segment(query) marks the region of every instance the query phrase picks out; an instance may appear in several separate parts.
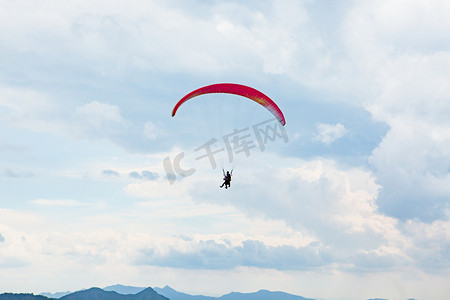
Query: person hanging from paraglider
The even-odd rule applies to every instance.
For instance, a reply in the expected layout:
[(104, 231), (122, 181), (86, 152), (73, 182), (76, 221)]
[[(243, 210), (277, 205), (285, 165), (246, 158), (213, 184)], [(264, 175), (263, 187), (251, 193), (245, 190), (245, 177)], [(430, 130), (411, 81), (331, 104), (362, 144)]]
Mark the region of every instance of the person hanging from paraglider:
[[(183, 103), (187, 102), (196, 97), (209, 94), (230, 94), (240, 96), (251, 100), (267, 109), (278, 121), (283, 126), (285, 126), (286, 121), (282, 111), (275, 102), (266, 95), (259, 91), (251, 87), (239, 84), (229, 83), (217, 83), (201, 87), (188, 93), (179, 100), (172, 109), (172, 117), (175, 117), (178, 110)], [(225, 172), (222, 168), (224, 177), (224, 181), (220, 188), (225, 187), (227, 190), (231, 185), (231, 179), (233, 170)], [(267, 121), (259, 124), (253, 125), (253, 127), (258, 138), (258, 143), (263, 151), (263, 147), (265, 143), (259, 141), (261, 131), (256, 129), (259, 125), (267, 123)], [(248, 157), (248, 141), (244, 144), (247, 146), (244, 150), (247, 157)], [(207, 151), (207, 156), (214, 154), (217, 151)], [(217, 166), (209, 158), (214, 170)], [(238, 132), (245, 131), (246, 129), (239, 131), (236, 130), (232, 135)], [(172, 170), (171, 173), (167, 172), (168, 176), (173, 174)], [(272, 128), (274, 134), (279, 134)], [(231, 135), (225, 135), (224, 138), (228, 137)], [(196, 159), (205, 157), (206, 156), (201, 156)], [(209, 142), (204, 145), (209, 146)], [(210, 140), (214, 143), (214, 139)], [(237, 143), (236, 139), (233, 143)], [(244, 135), (240, 138), (243, 139)], [(264, 140), (268, 137), (264, 134), (266, 137)], [(270, 140), (274, 140), (271, 137)], [(172, 168), (169, 166), (171, 171)]]
[(219, 187), (222, 188), (224, 185), (226, 189), (229, 187), (230, 187), (231, 183), (231, 178), (233, 170), (225, 172), (222, 168), (224, 177), (223, 180), (224, 180), (223, 184)]

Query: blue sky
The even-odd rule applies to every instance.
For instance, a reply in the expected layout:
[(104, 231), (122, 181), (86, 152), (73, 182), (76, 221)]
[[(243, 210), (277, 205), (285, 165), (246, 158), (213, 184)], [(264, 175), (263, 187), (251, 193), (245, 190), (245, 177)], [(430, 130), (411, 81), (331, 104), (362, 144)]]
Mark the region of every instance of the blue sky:
[[(450, 293), (450, 233), (449, 210), (450, 188), (450, 81), (449, 1), (233, 1), (173, 1), (0, 1), (0, 192), (0, 292), (53, 292), (116, 284), (143, 286), (163, 286), (167, 284), (180, 291), (197, 294), (218, 295), (232, 291), (249, 292), (261, 289), (280, 290), (309, 297), (331, 299), (406, 298), (446, 299)], [(217, 82), (235, 82), (255, 87), (276, 101), (286, 116), (285, 140), (281, 134), (266, 143), (262, 152), (251, 126), (273, 118), (264, 108), (232, 96), (204, 96), (182, 106), (174, 119), (170, 111), (181, 97), (199, 87)], [(246, 128), (253, 147), (247, 156), (233, 152), (234, 162), (227, 163), (227, 152), (218, 153), (216, 170), (196, 149), (215, 138), (219, 149), (224, 136)], [(231, 190), (219, 189), (222, 167), (235, 167)], [(179, 167), (192, 172), (183, 177), (176, 169), (168, 180), (166, 160), (175, 169), (175, 159), (183, 154)]]

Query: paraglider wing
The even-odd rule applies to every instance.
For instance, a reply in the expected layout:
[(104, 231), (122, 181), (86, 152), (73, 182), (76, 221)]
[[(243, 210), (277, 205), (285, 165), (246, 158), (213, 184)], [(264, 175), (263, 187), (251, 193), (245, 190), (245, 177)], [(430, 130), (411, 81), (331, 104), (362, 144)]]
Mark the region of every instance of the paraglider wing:
[(193, 98), (204, 94), (217, 93), (224, 93), (237, 95), (245, 97), (250, 99), (258, 103), (263, 106), (271, 112), (284, 127), (286, 121), (282, 112), (276, 104), (267, 96), (261, 92), (253, 88), (244, 85), (229, 83), (221, 83), (219, 84), (215, 84), (203, 87), (193, 91), (186, 95), (177, 103), (173, 109), (172, 113), (172, 117), (175, 115), (179, 107), (185, 102)]

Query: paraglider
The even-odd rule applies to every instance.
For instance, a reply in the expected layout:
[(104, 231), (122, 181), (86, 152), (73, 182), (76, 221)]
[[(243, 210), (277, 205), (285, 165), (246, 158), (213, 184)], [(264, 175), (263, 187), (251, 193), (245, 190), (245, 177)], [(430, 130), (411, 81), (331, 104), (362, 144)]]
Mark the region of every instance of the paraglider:
[[(177, 102), (172, 111), (172, 117), (174, 117), (181, 105), (194, 98), (201, 95), (218, 93), (231, 94), (244, 97), (243, 99), (249, 99), (261, 105), (271, 112), (283, 127), (286, 123), (284, 116), (277, 104), (267, 96), (261, 92), (253, 88), (244, 85), (231, 83), (219, 83), (202, 87), (191, 92), (186, 95)], [(220, 187), (225, 187), (227, 190), (231, 185), (231, 178), (233, 170), (226, 172), (223, 169), (223, 183)]]
[(174, 117), (177, 111), (182, 104), (191, 99), (198, 96), (206, 94), (215, 93), (221, 93), (232, 94), (245, 97), (254, 101), (258, 103), (264, 107), (272, 113), (283, 126), (286, 124), (285, 119), (283, 114), (279, 107), (267, 96), (261, 92), (253, 88), (244, 85), (229, 83), (220, 83), (203, 87), (193, 91), (186, 95), (180, 100), (178, 102), (173, 109), (172, 113), (172, 117)]

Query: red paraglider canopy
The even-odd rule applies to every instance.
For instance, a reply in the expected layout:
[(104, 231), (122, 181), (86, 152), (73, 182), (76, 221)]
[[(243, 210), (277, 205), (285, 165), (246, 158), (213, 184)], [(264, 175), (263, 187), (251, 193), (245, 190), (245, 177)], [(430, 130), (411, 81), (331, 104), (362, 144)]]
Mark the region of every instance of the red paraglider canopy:
[(224, 93), (237, 95), (245, 97), (254, 101), (258, 103), (263, 106), (271, 112), (284, 127), (285, 123), (285, 119), (283, 114), (279, 107), (267, 96), (261, 92), (253, 88), (244, 85), (229, 83), (222, 83), (218, 84), (215, 84), (203, 87), (193, 91), (186, 95), (177, 103), (173, 109), (172, 113), (172, 117), (175, 116), (178, 109), (182, 104), (190, 99), (204, 94), (217, 93)]

